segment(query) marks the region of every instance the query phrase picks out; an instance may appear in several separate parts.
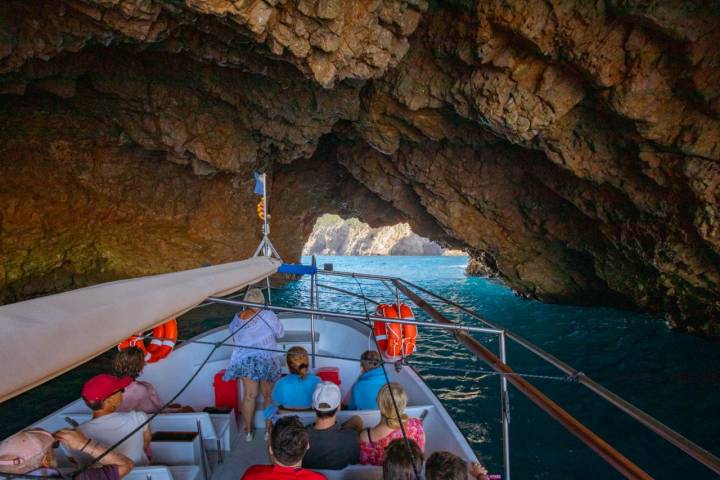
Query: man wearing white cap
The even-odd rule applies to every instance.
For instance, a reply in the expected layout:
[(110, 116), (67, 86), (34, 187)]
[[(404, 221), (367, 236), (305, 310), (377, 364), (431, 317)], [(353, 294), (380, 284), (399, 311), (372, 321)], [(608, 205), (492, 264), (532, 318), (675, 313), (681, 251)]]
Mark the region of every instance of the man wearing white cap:
[[(31, 429), (16, 434), (0, 442), (0, 474), (30, 475), (41, 477), (62, 477), (56, 467), (57, 461), (53, 450), (60, 442), (70, 449), (81, 451), (95, 458), (105, 453), (107, 447), (88, 439), (78, 430), (64, 429), (52, 434), (42, 429)], [(77, 480), (118, 480), (131, 471), (134, 465), (130, 459), (114, 450), (108, 453), (98, 461), (97, 468), (88, 468), (74, 478)]]
[(349, 465), (359, 463), (359, 441), (358, 432), (363, 429), (362, 419), (358, 416), (354, 416), (341, 426), (337, 424), (336, 418), (341, 404), (342, 396), (339, 388), (335, 383), (325, 381), (317, 385), (313, 394), (312, 405), (317, 417), (315, 423), (306, 427), (310, 438), (310, 447), (303, 460), (302, 465), (306, 468), (339, 470)]

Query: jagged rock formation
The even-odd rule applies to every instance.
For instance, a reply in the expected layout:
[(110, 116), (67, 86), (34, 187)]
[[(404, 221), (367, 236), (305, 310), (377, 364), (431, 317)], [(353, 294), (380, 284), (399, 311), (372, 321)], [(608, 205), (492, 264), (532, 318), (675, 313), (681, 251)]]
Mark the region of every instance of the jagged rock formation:
[(259, 239), (250, 184), (251, 170), (265, 168), (271, 177), (274, 243), (288, 259), (297, 257), (318, 216), (328, 212), (357, 217), (373, 226), (408, 222), (419, 235), (474, 252), (513, 288), (527, 296), (553, 302), (596, 303), (635, 307), (664, 315), (672, 326), (695, 333), (720, 336), (720, 7), (717, 1), (450, 0), (429, 3), (424, 0), (213, 0), (8, 0), (0, 7), (0, 301), (6, 302), (112, 278), (164, 271), (239, 258), (250, 253)]
[(456, 250), (446, 250), (438, 244), (416, 234), (411, 231), (409, 224), (405, 223), (392, 226), (374, 228), (356, 219), (344, 220), (336, 215), (324, 215), (318, 219), (312, 232), (303, 249), (303, 255), (447, 255), (463, 254)]
[(486, 252), (473, 252), (473, 256), (469, 260), (465, 270), (466, 274), (470, 276), (476, 276), (490, 278), (496, 278), (499, 274), (497, 266), (493, 257)]

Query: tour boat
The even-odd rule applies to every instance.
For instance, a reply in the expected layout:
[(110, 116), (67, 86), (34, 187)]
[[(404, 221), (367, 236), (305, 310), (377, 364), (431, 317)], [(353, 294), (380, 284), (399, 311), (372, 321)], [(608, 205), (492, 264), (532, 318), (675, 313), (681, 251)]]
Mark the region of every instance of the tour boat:
[[(312, 370), (338, 372), (341, 390), (345, 396), (360, 373), (359, 357), (364, 351), (378, 347), (372, 326), (378, 321), (413, 326), (425, 333), (442, 328), (453, 333), (457, 341), (497, 372), (500, 380), (504, 463), (502, 477), (509, 480), (511, 473), (510, 429), (508, 384), (526, 396), (628, 478), (647, 479), (651, 477), (570, 415), (507, 365), (505, 341), (515, 342), (561, 370), (567, 377), (592, 391), (714, 471), (720, 474), (720, 462), (716, 457), (538, 347), (459, 304), (399, 278), (319, 269), (314, 265), (286, 265), (269, 255), (232, 263), (102, 284), (0, 307), (1, 402), (49, 380), (105, 352), (132, 335), (149, 330), (209, 302), (231, 305), (269, 308), (277, 312), (286, 332), (279, 342), (278, 354), (298, 344), (310, 352)], [(226, 368), (233, 348), (231, 334), (226, 325), (179, 342), (166, 358), (147, 365), (140, 379), (153, 383), (163, 401), (193, 406), (195, 413), (156, 413), (149, 418), (153, 434), (151, 466), (136, 466), (127, 478), (134, 480), (238, 480), (250, 465), (270, 463), (264, 438), (265, 419), (259, 406), (254, 422), (258, 432), (250, 443), (245, 440), (236, 411), (217, 407), (219, 374)], [(397, 358), (387, 358), (383, 366), (390, 381), (402, 384), (409, 398), (408, 415), (422, 419), (427, 438), (426, 451), (448, 450), (471, 462), (478, 459), (447, 411), (411, 365)], [(362, 314), (322, 310), (317, 278), (323, 274), (382, 282), (387, 288), (390, 303), (410, 302), (427, 313), (434, 322), (377, 316), (371, 300), (362, 293), (333, 288), (361, 299), (369, 308)], [(276, 273), (310, 275), (311, 308), (272, 305), (269, 287), (267, 306), (233, 299), (236, 293), (253, 284), (269, 284), (269, 277)], [(80, 398), (31, 425), (51, 432), (89, 420), (92, 414)], [(320, 471), (330, 479), (382, 479), (382, 467), (354, 465), (335, 471)], [(473, 325), (454, 323), (420, 295), (427, 296), (478, 321)], [(357, 413), (368, 427), (375, 425), (380, 418), (377, 410), (339, 412), (339, 422)], [(499, 339), (497, 356), (472, 335), (494, 335)], [(59, 466), (70, 474), (75, 469), (58, 448)], [(308, 425), (315, 418), (312, 412), (294, 412)], [(240, 381), (231, 396), (240, 396)], [(259, 251), (272, 254), (271, 244)]]
[[(81, 363), (106, 350), (130, 335), (185, 312), (215, 295), (233, 291), (264, 279), (281, 265), (275, 259), (257, 257), (242, 262), (182, 272), (111, 283), (0, 307), (0, 326), (3, 330), (1, 356), (4, 366), (2, 400), (6, 399)], [(255, 422), (257, 433), (250, 443), (239, 432), (239, 418), (234, 411), (204, 410), (216, 405), (215, 391), (216, 375), (227, 367), (232, 350), (229, 329), (225, 326), (205, 332), (178, 345), (167, 358), (147, 365), (140, 379), (152, 382), (163, 401), (171, 400), (194, 375), (194, 379), (175, 401), (194, 408), (196, 413), (160, 413), (151, 422), (151, 429), (157, 438), (151, 445), (154, 465), (135, 468), (128, 477), (133, 480), (207, 480), (238, 479), (249, 465), (269, 462), (264, 434), (265, 424), (262, 408), (258, 407)], [(339, 373), (340, 387), (344, 396), (360, 374), (359, 358), (364, 351), (374, 347), (371, 327), (356, 319), (304, 313), (277, 312), (285, 330), (284, 336), (278, 340), (279, 351), (298, 345), (311, 352), (313, 371), (329, 368)], [(448, 450), (470, 460), (478, 459), (441, 403), (411, 367), (397, 369), (385, 366), (389, 380), (401, 383), (409, 396), (408, 415), (422, 418), (427, 435), (427, 450)], [(81, 398), (29, 426), (54, 431), (88, 421), (92, 414)], [(381, 478), (381, 467), (355, 465), (340, 471), (321, 471), (329, 478)], [(340, 411), (339, 422), (358, 414), (369, 427), (380, 421), (378, 410)], [(27, 359), (14, 357), (12, 345), (32, 345)], [(59, 466), (70, 472), (73, 468), (58, 448)], [(294, 412), (307, 424), (315, 418), (313, 412)], [(197, 435), (162, 436), (159, 432), (193, 432)], [(229, 303), (246, 303), (217, 299)]]

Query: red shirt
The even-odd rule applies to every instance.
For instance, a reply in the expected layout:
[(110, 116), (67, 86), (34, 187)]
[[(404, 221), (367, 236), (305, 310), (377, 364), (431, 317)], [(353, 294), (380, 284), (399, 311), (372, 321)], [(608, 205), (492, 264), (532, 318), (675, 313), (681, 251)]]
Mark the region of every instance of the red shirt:
[(326, 480), (325, 476), (308, 469), (289, 467), (274, 465), (253, 465), (246, 471), (241, 480), (262, 480), (285, 479), (312, 480)]

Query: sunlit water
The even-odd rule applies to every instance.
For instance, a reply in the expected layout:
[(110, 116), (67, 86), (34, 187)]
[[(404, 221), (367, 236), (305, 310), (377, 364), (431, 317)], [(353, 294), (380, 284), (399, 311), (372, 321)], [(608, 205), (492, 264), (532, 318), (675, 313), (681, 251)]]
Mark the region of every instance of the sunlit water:
[[(720, 344), (669, 331), (659, 319), (620, 310), (547, 305), (519, 298), (503, 285), (484, 279), (464, 276), (465, 257), (320, 257), (318, 263), (333, 262), (335, 269), (400, 276), (471, 308), (488, 319), (518, 333), (588, 375), (715, 454), (720, 454)], [(474, 360), (449, 335), (423, 330), (412, 361), (429, 386), (435, 391), (477, 453), (494, 473), (502, 471), (501, 432), (499, 417), (499, 379), (495, 376), (483, 374), (484, 364)], [(655, 478), (716, 478), (706, 470), (580, 385), (565, 381), (533, 379), (529, 380)], [(512, 470), (515, 478), (567, 479), (574, 478), (601, 479), (620, 477), (593, 453), (511, 386), (511, 428)], [(107, 355), (48, 384), (0, 406), (3, 423), (0, 427), (0, 439), (77, 397), (83, 379), (107, 367)], [(232, 311), (226, 307), (210, 307), (182, 317), (183, 336), (226, 323)], [(508, 362), (517, 372), (558, 376), (562, 373), (510, 342), (508, 346)], [(322, 277), (321, 282), (390, 302), (394, 300), (389, 290), (376, 282), (337, 277)], [(308, 280), (300, 280), (274, 292), (273, 304), (309, 306)], [(364, 302), (322, 289), (322, 308), (364, 313)], [(446, 309), (450, 317), (469, 324), (480, 324), (471, 318)], [(494, 351), (498, 351), (495, 339), (477, 336)], [(419, 320), (429, 320), (419, 309), (415, 309)]]

